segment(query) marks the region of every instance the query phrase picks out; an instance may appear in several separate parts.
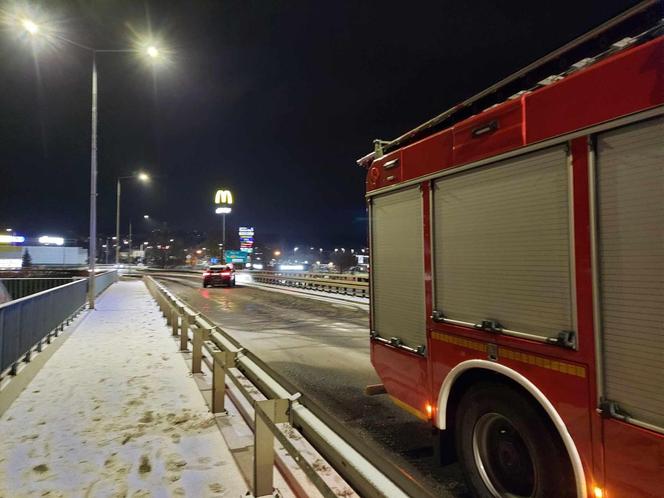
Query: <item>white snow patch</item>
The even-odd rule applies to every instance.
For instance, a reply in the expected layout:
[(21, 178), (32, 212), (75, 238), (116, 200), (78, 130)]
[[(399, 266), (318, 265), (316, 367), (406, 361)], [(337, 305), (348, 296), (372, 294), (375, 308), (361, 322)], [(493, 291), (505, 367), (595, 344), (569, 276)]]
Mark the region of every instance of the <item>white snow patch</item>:
[(39, 496), (106, 497), (142, 496), (163, 497), (211, 497), (242, 496), (248, 488), (180, 354), (160, 313), (142, 282), (117, 282), (97, 302), (97, 309), (88, 314), (78, 328), (46, 364), (26, 389), (0, 419), (0, 498)]

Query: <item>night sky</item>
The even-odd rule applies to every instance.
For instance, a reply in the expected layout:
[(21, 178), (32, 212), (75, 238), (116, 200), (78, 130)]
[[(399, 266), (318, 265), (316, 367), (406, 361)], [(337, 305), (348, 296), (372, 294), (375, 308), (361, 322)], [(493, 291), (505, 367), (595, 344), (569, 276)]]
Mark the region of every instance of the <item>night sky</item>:
[[(364, 171), (354, 161), (372, 150), (373, 138), (392, 139), (610, 18), (637, 2), (614, 0), (570, 2), (507, 2), (267, 1), (42, 1), (41, 13), (61, 35), (98, 48), (131, 48), (134, 39), (151, 31), (169, 52), (169, 62), (153, 69), (134, 54), (99, 55), (99, 232), (115, 232), (115, 178), (144, 168), (156, 177), (148, 188), (124, 182), (123, 226), (132, 218), (137, 232), (145, 231), (144, 213), (176, 230), (207, 230), (220, 224), (212, 209), (213, 193), (220, 186), (234, 191), (236, 203), (228, 225), (253, 225), (257, 231), (294, 243), (361, 245), (365, 240)], [(39, 47), (34, 58), (30, 42), (6, 21), (22, 2), (3, 2), (0, 55), (0, 229), (8, 226), (28, 233), (87, 234), (90, 142), (90, 54), (71, 46)]]

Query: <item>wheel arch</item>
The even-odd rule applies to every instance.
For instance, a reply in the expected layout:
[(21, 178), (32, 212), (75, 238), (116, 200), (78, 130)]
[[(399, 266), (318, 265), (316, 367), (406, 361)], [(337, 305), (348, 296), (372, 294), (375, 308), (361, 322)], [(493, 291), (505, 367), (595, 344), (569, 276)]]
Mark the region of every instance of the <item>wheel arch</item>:
[(438, 397), (435, 424), (440, 430), (446, 430), (448, 423), (448, 406), (451, 399), (457, 398), (463, 393), (464, 385), (479, 377), (499, 379), (510, 384), (515, 384), (528, 394), (531, 399), (544, 411), (558, 433), (568, 454), (574, 474), (578, 497), (587, 498), (587, 486), (584, 469), (576, 446), (563, 420), (551, 402), (533, 383), (520, 373), (504, 365), (486, 360), (475, 359), (466, 361), (457, 365), (448, 373), (441, 386)]

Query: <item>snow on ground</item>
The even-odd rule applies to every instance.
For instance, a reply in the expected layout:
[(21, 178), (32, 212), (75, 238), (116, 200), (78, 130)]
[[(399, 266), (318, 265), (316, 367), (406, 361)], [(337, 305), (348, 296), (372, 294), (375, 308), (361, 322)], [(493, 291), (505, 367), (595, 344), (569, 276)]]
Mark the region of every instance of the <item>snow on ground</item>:
[(245, 494), (247, 487), (192, 377), (188, 373), (184, 362), (156, 305), (141, 281), (113, 284), (97, 302), (97, 309), (89, 314), (0, 419), (0, 498), (44, 496), (55, 497), (237, 497)]

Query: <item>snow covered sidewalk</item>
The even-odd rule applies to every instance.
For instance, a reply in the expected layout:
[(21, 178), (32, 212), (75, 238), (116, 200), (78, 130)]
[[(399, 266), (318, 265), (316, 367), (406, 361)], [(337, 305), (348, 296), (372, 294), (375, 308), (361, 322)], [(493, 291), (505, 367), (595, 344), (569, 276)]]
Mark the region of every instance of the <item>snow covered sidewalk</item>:
[(248, 488), (183, 360), (157, 307), (141, 281), (122, 281), (111, 286), (98, 301), (96, 310), (88, 313), (72, 334), (0, 419), (0, 498), (41, 496), (56, 497), (240, 497)]

